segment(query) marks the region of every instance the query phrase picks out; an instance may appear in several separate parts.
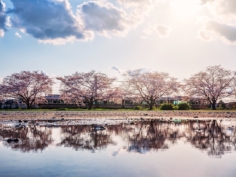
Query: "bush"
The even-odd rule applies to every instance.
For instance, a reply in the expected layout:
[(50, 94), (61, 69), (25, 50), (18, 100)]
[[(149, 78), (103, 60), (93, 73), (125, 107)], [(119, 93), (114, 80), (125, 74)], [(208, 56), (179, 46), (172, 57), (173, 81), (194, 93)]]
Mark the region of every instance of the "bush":
[(191, 109), (191, 106), (187, 103), (179, 103), (177, 106), (178, 110), (187, 110)]
[(226, 109), (226, 105), (221, 99), (218, 104), (218, 109), (223, 110), (221, 109)]
[(174, 110), (174, 105), (173, 104), (169, 104), (165, 103), (160, 106), (160, 110)]
[(68, 110), (68, 108), (57, 108), (58, 111), (64, 111)]
[(144, 109), (140, 106), (136, 106), (135, 105), (134, 110), (141, 110)]
[(174, 105), (174, 110), (178, 110), (178, 105)]

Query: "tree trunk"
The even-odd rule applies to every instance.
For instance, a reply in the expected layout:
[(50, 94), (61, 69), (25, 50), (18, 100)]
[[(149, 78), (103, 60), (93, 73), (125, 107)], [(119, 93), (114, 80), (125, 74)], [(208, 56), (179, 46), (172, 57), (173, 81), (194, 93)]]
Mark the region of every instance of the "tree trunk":
[(149, 104), (149, 110), (153, 110), (154, 103), (153, 96), (151, 96)]
[(93, 107), (93, 100), (90, 100), (88, 103), (88, 108), (90, 111)]
[(27, 109), (31, 109), (32, 107), (32, 105), (33, 103), (29, 101), (26, 101), (25, 105), (26, 104), (27, 105)]
[(93, 107), (93, 104), (89, 103), (88, 104), (88, 108), (90, 111)]
[(125, 101), (126, 100), (122, 99), (122, 104), (121, 108), (125, 108)]
[(30, 104), (28, 103), (26, 103), (27, 107), (27, 109), (30, 109)]
[(213, 100), (212, 103), (212, 109), (215, 110), (216, 110), (216, 100)]
[(153, 104), (151, 102), (149, 105), (149, 110), (153, 110)]
[(99, 108), (99, 105), (97, 100), (95, 100), (95, 108)]

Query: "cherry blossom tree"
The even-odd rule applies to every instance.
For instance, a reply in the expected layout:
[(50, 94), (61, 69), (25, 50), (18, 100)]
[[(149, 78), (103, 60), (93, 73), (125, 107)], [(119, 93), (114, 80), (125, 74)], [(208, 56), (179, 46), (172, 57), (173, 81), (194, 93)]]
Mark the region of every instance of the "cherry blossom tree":
[(0, 86), (0, 108), (1, 110), (2, 106), (5, 102), (4, 100), (5, 100), (2, 90), (3, 90), (1, 87), (1, 83)]
[(143, 72), (142, 68), (137, 70), (133, 70), (127, 72), (123, 75), (125, 80), (123, 86), (124, 89), (125, 87), (127, 92), (130, 97), (132, 96), (137, 98), (139, 97), (140, 98), (148, 104), (150, 110), (152, 110), (158, 99), (163, 96), (168, 96), (178, 91), (178, 87), (179, 85), (176, 78), (170, 77), (168, 73), (156, 72)]
[(61, 81), (61, 87), (60, 91), (63, 97), (69, 98), (77, 101), (78, 102), (85, 102), (87, 105), (89, 110), (93, 108), (93, 103), (99, 100), (109, 99), (110, 98), (116, 94), (116, 89), (113, 89), (112, 84), (115, 80), (115, 78), (109, 78), (106, 74), (98, 72), (92, 70), (92, 71), (86, 73), (80, 72), (82, 73), (75, 72), (77, 73), (67, 76), (61, 77), (57, 77), (57, 79)]
[(0, 84), (0, 101), (4, 99), (3, 89), (2, 88)]
[(215, 66), (211, 66), (207, 67), (205, 71), (199, 71), (201, 72), (195, 74), (188, 79), (183, 80), (185, 81), (184, 89), (187, 94), (192, 96), (205, 97), (209, 102), (209, 103), (214, 111), (216, 108), (216, 104), (218, 100), (233, 95), (233, 94), (235, 90), (235, 86), (236, 72), (231, 71), (223, 68), (219, 65)]
[(4, 97), (12, 98), (20, 100), (27, 105), (27, 109), (32, 108), (33, 105), (38, 104), (45, 101), (44, 95), (50, 93), (51, 93), (52, 90), (53, 80), (46, 75), (42, 72), (34, 71), (33, 72), (27, 71), (21, 71), (23, 72), (13, 74), (4, 78), (2, 83), (0, 87), (1, 87), (1, 92), (6, 96)]

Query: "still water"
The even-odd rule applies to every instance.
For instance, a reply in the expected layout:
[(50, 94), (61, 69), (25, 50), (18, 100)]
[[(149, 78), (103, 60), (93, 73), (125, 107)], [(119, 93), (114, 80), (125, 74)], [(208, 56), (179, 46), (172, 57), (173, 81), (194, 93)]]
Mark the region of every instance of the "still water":
[[(94, 130), (94, 125), (61, 125), (50, 127), (41, 125), (35, 126), (30, 125), (23, 127), (11, 127), (0, 123), (0, 176), (23, 176), (53, 176), (57, 177), (62, 176), (71, 177), (69, 176), (98, 177), (102, 176), (115, 177), (202, 177), (236, 177), (236, 140), (235, 121), (221, 120), (217, 119), (205, 120), (184, 120), (168, 121), (157, 119), (151, 120), (141, 120), (130, 123), (125, 122), (121, 122), (111, 125), (106, 125), (104, 130)], [(7, 138), (18, 138), (19, 142), (7, 142)]]

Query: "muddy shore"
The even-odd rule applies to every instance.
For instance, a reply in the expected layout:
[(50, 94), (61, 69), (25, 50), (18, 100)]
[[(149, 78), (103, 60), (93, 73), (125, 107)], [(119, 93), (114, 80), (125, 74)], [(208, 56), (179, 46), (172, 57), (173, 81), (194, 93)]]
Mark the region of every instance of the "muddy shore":
[(98, 118), (169, 118), (173, 117), (178, 118), (236, 118), (236, 112), (230, 111), (216, 111), (218, 112), (210, 111), (198, 111), (200, 112), (192, 111), (44, 111), (40, 112), (34, 111), (36, 112), (20, 111), (0, 111), (0, 120), (44, 120), (56, 118), (57, 119), (65, 119)]

